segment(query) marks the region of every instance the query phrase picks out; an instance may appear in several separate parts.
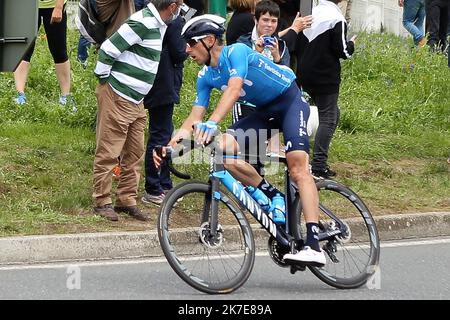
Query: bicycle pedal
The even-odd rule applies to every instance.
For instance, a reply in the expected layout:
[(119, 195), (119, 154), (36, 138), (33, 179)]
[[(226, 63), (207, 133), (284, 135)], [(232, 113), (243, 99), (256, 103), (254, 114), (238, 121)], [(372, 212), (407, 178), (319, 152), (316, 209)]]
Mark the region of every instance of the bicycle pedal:
[(290, 272), (291, 274), (295, 274), (298, 271), (304, 271), (306, 270), (306, 266), (305, 265), (301, 265), (295, 264), (297, 265), (291, 265), (290, 268)]

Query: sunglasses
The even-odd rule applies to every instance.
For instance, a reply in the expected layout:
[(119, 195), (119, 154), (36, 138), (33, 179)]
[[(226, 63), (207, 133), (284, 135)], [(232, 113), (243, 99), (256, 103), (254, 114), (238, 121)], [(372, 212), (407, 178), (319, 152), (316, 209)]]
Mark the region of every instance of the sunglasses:
[(191, 47), (195, 46), (198, 42), (198, 40), (192, 39), (191, 39), (187, 41), (187, 45), (190, 47)]

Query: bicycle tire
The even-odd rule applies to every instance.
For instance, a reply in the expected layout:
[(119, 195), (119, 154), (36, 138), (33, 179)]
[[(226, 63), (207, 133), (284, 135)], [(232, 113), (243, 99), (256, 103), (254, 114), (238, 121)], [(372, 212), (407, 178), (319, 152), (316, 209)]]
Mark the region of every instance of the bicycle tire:
[[(323, 207), (331, 211), (334, 215), (345, 223), (350, 230), (348, 237), (336, 238), (338, 240), (336, 246), (337, 252), (333, 253), (340, 262), (333, 262), (330, 255), (326, 253), (327, 263), (324, 267), (320, 267), (308, 266), (312, 273), (325, 283), (336, 288), (343, 289), (348, 289), (357, 288), (367, 283), (373, 277), (379, 266), (380, 246), (380, 242), (378, 233), (375, 222), (368, 208), (362, 200), (354, 191), (338, 182), (331, 180), (321, 179), (316, 181), (316, 185), (319, 193), (319, 201), (322, 207), (319, 220), (329, 223), (330, 219), (324, 212)], [(361, 262), (361, 266), (356, 266), (356, 273), (350, 273), (348, 277), (345, 272), (352, 267), (351, 263), (355, 264)], [(328, 240), (325, 240), (320, 243), (323, 250)], [(302, 208), (300, 202), (296, 198), (296, 203), (299, 208), (297, 212)], [(343, 269), (344, 275), (337, 275), (338, 269)], [(347, 256), (352, 261), (346, 261)], [(304, 220), (301, 225), (304, 229)], [(335, 269), (335, 274), (331, 271)]]
[(247, 219), (236, 204), (224, 192), (220, 191), (219, 212), (218, 216), (220, 227), (219, 238), (212, 240), (205, 235), (208, 229), (208, 222), (203, 222), (201, 217), (205, 209), (210, 211), (211, 187), (208, 183), (190, 181), (178, 185), (167, 194), (160, 210), (158, 224), (158, 234), (161, 247), (168, 262), (176, 274), (188, 284), (198, 290), (210, 294), (218, 294), (231, 293), (243, 285), (250, 275), (253, 268), (255, 257), (255, 247), (253, 234)]

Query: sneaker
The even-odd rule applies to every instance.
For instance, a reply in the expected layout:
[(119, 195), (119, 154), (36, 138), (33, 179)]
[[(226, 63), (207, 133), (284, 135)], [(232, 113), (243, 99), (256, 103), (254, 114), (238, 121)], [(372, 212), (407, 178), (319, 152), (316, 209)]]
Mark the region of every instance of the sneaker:
[(141, 200), (144, 204), (155, 204), (159, 207), (162, 203), (165, 197), (165, 193), (163, 193), (159, 195), (154, 195), (147, 193), (149, 192), (144, 191), (144, 194)]
[(111, 221), (118, 221), (118, 216), (116, 212), (114, 210), (111, 204), (106, 204), (108, 205), (94, 207), (94, 213), (103, 217)]
[(286, 220), (285, 217), (285, 213), (286, 211), (284, 198), (279, 194), (276, 195), (276, 196), (272, 198), (271, 203), (272, 203), (271, 207), (271, 211), (272, 219), (276, 224), (281, 225), (285, 224)]
[(125, 213), (138, 220), (143, 221), (148, 221), (149, 219), (150, 218), (143, 214), (137, 206), (115, 206), (114, 209), (117, 212), (121, 213)]
[(320, 252), (312, 249), (308, 246), (306, 246), (295, 254), (289, 253), (285, 254), (283, 258), (285, 262), (290, 263), (297, 263), (311, 265), (319, 267), (325, 266), (326, 262), (326, 258), (324, 252), (321, 250)]
[(14, 97), (14, 102), (18, 105), (24, 105), (27, 101), (26, 96), (24, 92), (18, 92), (15, 98)]
[(71, 106), (72, 108), (71, 112), (74, 113), (75, 113), (78, 111), (74, 98), (69, 94), (65, 95), (61, 95), (59, 98), (59, 104), (63, 106)]
[(328, 167), (324, 170), (318, 170), (312, 169), (312, 175), (318, 178), (329, 179), (334, 177), (338, 174), (335, 172)]

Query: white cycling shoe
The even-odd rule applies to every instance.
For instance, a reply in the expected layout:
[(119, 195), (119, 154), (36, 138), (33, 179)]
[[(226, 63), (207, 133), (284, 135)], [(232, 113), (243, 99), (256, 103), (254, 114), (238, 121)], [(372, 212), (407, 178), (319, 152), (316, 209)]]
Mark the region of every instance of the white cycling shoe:
[(283, 258), (285, 262), (295, 264), (310, 265), (320, 267), (324, 266), (326, 263), (326, 258), (324, 253), (322, 250), (319, 252), (310, 248), (309, 246), (305, 246), (304, 248), (295, 254), (289, 253), (285, 254)]

